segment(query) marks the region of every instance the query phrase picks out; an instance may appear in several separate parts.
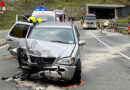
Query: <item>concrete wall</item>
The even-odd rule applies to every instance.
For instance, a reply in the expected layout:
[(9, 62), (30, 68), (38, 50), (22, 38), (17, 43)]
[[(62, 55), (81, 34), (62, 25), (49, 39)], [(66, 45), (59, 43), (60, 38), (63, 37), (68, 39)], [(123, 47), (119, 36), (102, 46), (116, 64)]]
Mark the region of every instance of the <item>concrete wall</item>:
[(125, 7), (121, 9), (121, 17), (126, 17), (129, 13), (130, 15), (130, 5), (129, 7)]

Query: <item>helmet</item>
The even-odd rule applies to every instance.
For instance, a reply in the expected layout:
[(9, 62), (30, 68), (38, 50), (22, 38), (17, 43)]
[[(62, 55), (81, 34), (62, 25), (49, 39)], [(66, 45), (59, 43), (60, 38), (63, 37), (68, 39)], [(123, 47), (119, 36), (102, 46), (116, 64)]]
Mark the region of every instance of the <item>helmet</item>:
[(31, 16), (31, 17), (28, 18), (28, 22), (32, 23), (36, 23), (37, 22), (36, 18)]
[(37, 24), (38, 22), (39, 24), (43, 22), (44, 21), (40, 18), (38, 18), (37, 20)]

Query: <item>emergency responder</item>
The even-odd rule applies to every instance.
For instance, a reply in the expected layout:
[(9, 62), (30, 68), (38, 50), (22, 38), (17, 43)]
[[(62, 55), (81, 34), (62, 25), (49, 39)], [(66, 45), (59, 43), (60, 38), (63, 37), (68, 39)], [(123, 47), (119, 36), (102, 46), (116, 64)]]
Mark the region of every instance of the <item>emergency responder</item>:
[(42, 23), (44, 21), (40, 18), (38, 18), (37, 21), (38, 24)]
[(59, 21), (62, 22), (63, 22), (62, 18), (62, 14), (59, 18)]
[(35, 17), (32, 16), (28, 18), (28, 22), (35, 24), (33, 25), (36, 26), (37, 21)]
[(32, 16), (28, 18), (28, 22), (33, 23), (37, 23), (37, 21), (35, 17)]
[(96, 22), (99, 29), (100, 29), (100, 20), (99, 20)]
[(28, 18), (28, 22), (35, 24), (33, 25), (36, 26), (36, 24), (39, 24), (43, 22), (44, 21), (40, 18), (36, 19), (36, 18), (31, 16), (31, 17)]
[(115, 19), (113, 22), (113, 27), (116, 32), (118, 29), (118, 23)]
[(101, 20), (100, 25), (100, 29), (103, 30), (104, 30), (104, 20)]
[(108, 31), (111, 32), (112, 28), (112, 20), (110, 20), (108, 24)]
[(71, 17), (69, 21), (71, 23), (73, 23), (73, 21)]
[(104, 20), (102, 20), (101, 24), (102, 22), (101, 26), (102, 24), (101, 29), (104, 30)]
[(81, 21), (81, 25), (82, 25), (84, 21), (83, 18), (83, 16), (80, 21)]

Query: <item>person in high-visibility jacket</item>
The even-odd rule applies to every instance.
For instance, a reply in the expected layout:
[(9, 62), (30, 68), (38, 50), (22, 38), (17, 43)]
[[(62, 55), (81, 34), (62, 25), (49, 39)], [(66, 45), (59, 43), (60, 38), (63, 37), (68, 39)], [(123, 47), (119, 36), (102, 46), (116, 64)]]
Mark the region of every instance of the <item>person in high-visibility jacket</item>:
[(111, 32), (112, 28), (112, 20), (110, 20), (108, 24), (108, 31)]
[(81, 21), (81, 25), (82, 25), (84, 21), (83, 17), (79, 20)]
[(32, 16), (27, 19), (29, 23), (33, 23), (34, 26), (36, 26), (37, 21), (35, 17)]
[(33, 23), (37, 23), (37, 21), (35, 17), (32, 16), (28, 18), (28, 22)]
[(40, 18), (38, 18), (37, 21), (38, 24), (42, 23), (44, 21)]
[(104, 20), (102, 20), (101, 23), (101, 29), (104, 30)]
[(118, 29), (118, 23), (115, 19), (113, 22), (113, 27), (116, 32)]

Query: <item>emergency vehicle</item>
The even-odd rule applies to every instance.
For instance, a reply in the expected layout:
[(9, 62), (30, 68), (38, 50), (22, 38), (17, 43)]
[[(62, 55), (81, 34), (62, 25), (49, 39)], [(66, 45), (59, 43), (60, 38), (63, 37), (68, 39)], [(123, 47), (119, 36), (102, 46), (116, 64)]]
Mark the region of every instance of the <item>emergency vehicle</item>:
[(82, 28), (85, 29), (91, 28), (92, 29), (97, 29), (97, 25), (96, 24), (97, 20), (96, 19), (96, 15), (92, 14), (86, 14), (83, 18)]
[(64, 10), (59, 10), (49, 11), (45, 11), (47, 10), (43, 7), (39, 7), (37, 8), (33, 11), (32, 16), (34, 16), (37, 20), (37, 18), (41, 18), (43, 21), (44, 22), (61, 22), (65, 21), (65, 15)]

